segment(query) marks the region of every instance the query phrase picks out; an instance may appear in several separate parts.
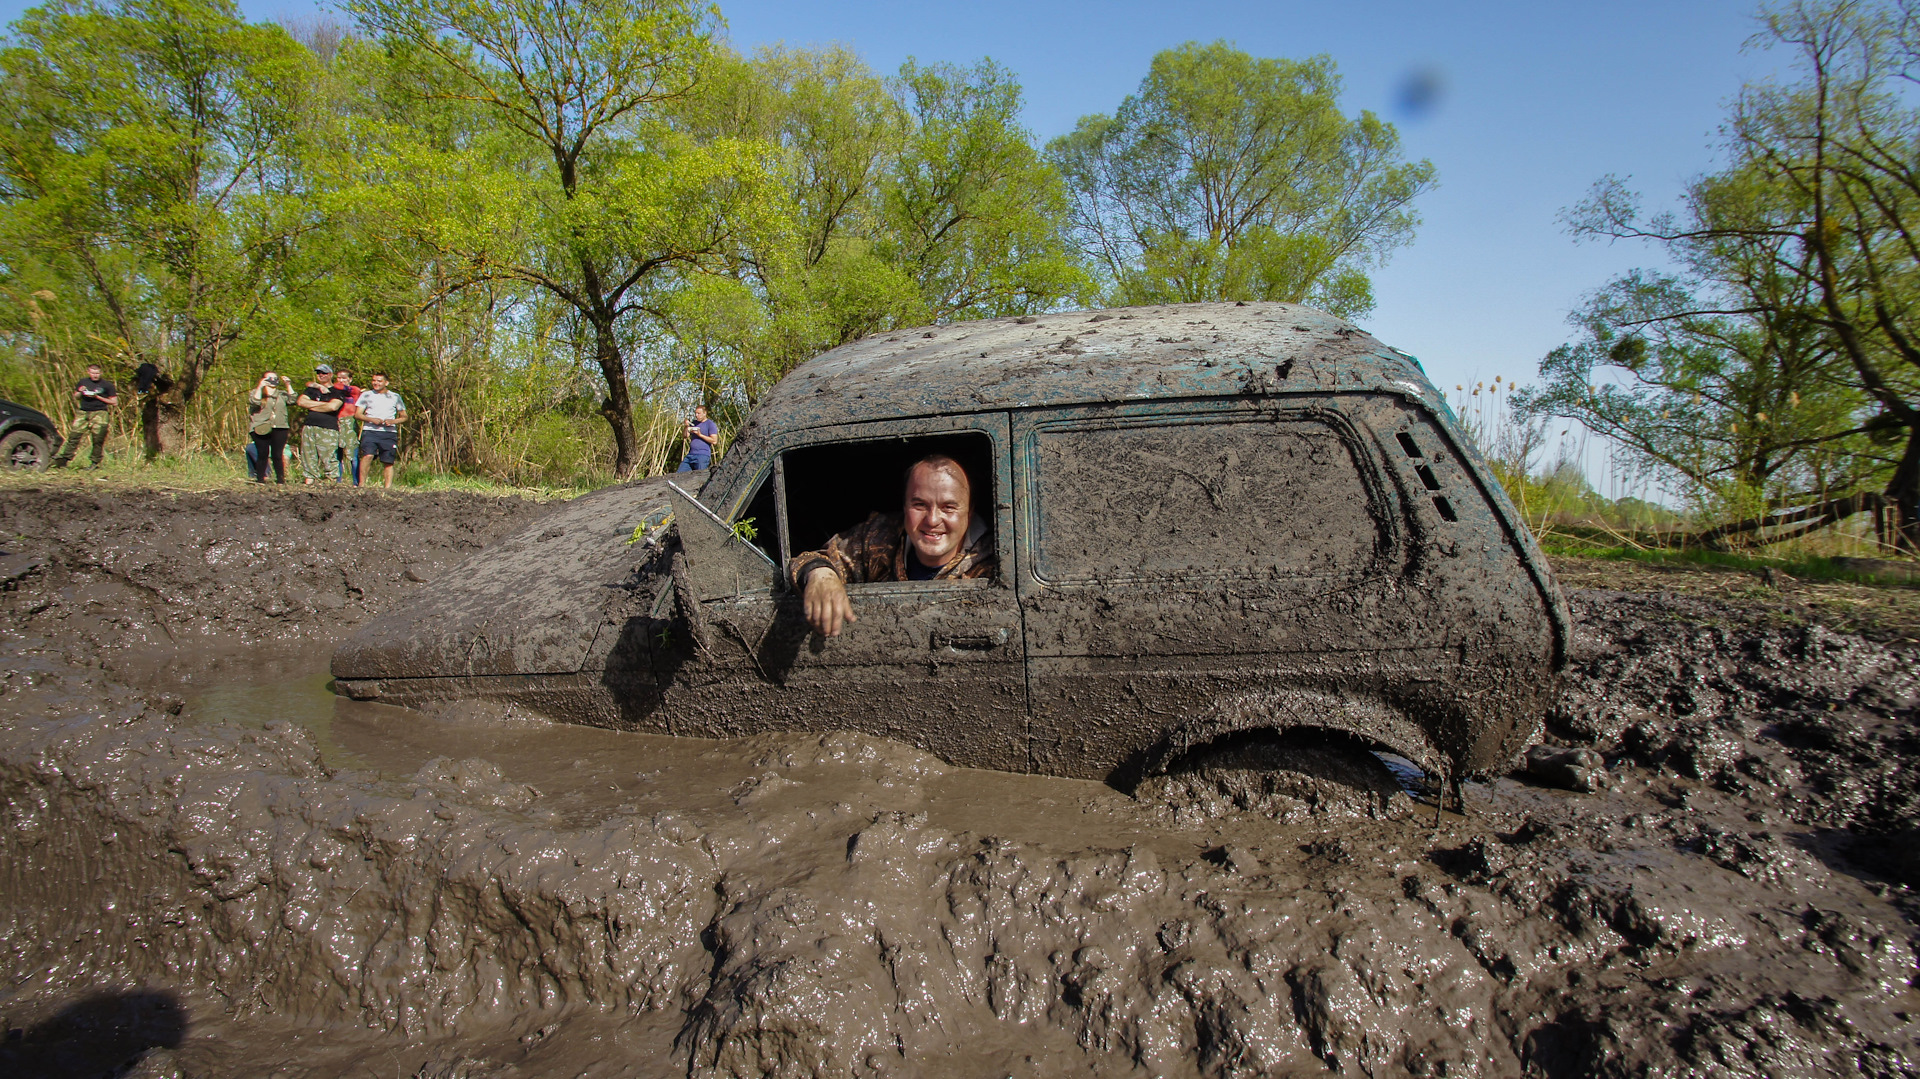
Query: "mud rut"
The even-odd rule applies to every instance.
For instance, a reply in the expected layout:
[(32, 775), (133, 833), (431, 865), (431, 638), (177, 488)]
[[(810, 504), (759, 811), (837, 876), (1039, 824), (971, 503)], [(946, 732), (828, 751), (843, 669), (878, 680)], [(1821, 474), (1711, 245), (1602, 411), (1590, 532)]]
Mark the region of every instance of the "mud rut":
[(842, 733), (707, 743), (336, 702), (322, 688), (329, 642), (413, 596), (486, 542), (542, 512), (531, 503), (453, 496), (67, 494), (1, 494), (0, 781), (6, 816), (0, 875), (0, 1074), (164, 1076), (355, 1075), (446, 1077), (673, 1075), (1914, 1075), (1920, 802), (1915, 651), (1674, 596), (1579, 591), (1576, 670), (1548, 723), (1549, 741), (1603, 752), (1609, 787), (1584, 795), (1507, 777), (1467, 786), (1465, 818), (1402, 799), (1387, 813), (1207, 780), (1160, 784), (1141, 802), (1098, 784), (964, 771), (897, 744)]

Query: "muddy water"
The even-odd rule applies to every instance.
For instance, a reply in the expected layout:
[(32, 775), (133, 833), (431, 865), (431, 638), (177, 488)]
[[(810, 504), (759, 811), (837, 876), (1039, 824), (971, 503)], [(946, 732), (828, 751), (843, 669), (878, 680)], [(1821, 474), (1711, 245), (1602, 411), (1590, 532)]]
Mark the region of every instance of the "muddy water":
[[(505, 1076), (734, 1075), (1908, 1075), (1916, 1070), (1913, 841), (1917, 802), (1914, 653), (1815, 627), (1775, 627), (1679, 598), (1582, 592), (1578, 662), (1547, 727), (1560, 746), (1593, 748), (1603, 762), (1592, 794), (1555, 789), (1518, 774), (1465, 789), (1465, 816), (1399, 800), (1382, 813), (1237, 786), (1226, 772), (1161, 784), (1138, 799), (1098, 784), (968, 771), (894, 743), (836, 732), (707, 743), (514, 721), (473, 706), (430, 715), (332, 698), (321, 674), (328, 625), (260, 612), (217, 630), (256, 634), (248, 650), (209, 660), (136, 647), (138, 629), (99, 630), (82, 605), (113, 582), (85, 564), (65, 563), (6, 592), (0, 746), (6, 853), (0, 864), (0, 1020), (0, 1074)], [(167, 623), (173, 642), (202, 631), (185, 617)]]

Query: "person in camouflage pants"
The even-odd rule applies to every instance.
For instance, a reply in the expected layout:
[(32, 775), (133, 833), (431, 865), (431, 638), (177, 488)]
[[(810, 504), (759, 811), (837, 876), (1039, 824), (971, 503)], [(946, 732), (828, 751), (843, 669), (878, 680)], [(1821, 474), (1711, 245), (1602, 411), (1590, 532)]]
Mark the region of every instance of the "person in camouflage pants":
[(105, 442), (109, 433), (108, 409), (117, 402), (117, 389), (111, 381), (105, 380), (100, 365), (94, 364), (86, 368), (87, 377), (79, 382), (73, 392), (77, 407), (76, 414), (62, 449), (52, 462), (53, 467), (64, 468), (70, 463), (84, 440), (91, 443), (90, 467), (98, 469), (103, 460)]
[(307, 384), (295, 403), (306, 411), (301, 437), (300, 455), (304, 481), (308, 485), (331, 480), (339, 483), (339, 413), (348, 398), (345, 390), (333, 386), (333, 369), (327, 364), (316, 365), (314, 379)]

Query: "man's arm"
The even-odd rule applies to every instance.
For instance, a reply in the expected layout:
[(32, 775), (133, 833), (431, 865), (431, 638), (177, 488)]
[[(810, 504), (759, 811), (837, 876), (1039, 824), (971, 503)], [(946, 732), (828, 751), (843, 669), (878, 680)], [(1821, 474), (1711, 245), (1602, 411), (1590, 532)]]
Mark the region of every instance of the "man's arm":
[[(691, 436), (707, 443), (711, 446), (717, 445), (717, 424), (715, 434), (709, 434), (698, 425), (691, 425), (690, 430)], [(705, 421), (710, 424), (712, 421)]]
[(875, 543), (888, 544), (897, 539), (897, 529), (885, 515), (874, 513), (865, 522), (832, 537), (822, 550), (800, 553), (789, 561), (790, 580), (803, 593), (803, 611), (809, 624), (824, 637), (838, 636), (843, 623), (857, 622), (846, 591), (846, 584), (864, 582), (869, 550)]

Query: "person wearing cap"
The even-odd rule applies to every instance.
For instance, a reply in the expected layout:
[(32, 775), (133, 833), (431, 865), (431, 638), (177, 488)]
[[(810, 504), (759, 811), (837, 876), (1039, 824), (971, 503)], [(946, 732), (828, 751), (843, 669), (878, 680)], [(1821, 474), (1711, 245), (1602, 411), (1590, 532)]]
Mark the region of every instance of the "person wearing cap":
[(333, 369), (329, 364), (316, 364), (314, 378), (306, 385), (295, 403), (306, 411), (301, 434), (301, 463), (305, 484), (311, 485), (318, 481), (331, 480), (338, 482), (338, 453), (340, 446), (338, 434), (339, 412), (349, 398), (347, 392), (333, 384)]

